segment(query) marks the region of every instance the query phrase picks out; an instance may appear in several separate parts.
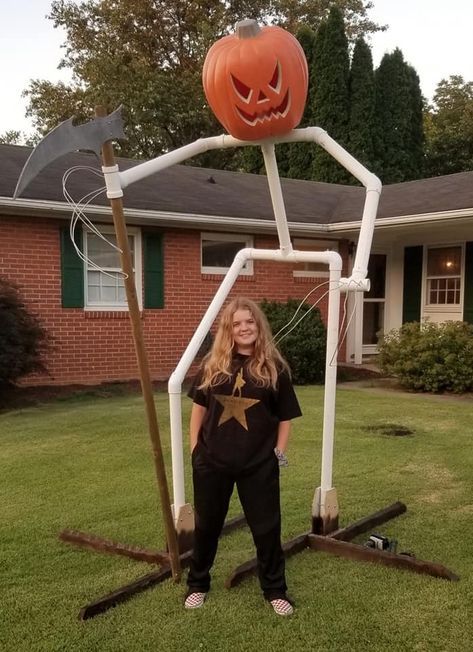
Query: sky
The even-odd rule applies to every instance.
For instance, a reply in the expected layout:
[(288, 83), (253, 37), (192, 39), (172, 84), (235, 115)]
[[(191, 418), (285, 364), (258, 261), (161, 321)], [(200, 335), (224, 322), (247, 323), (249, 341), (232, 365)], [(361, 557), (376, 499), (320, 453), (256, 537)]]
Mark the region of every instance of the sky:
[[(404, 57), (417, 71), (424, 96), (431, 99), (440, 80), (455, 74), (463, 76), (466, 81), (473, 81), (473, 0), (373, 0), (374, 7), (369, 12), (370, 17), (379, 24), (389, 24), (387, 32), (372, 35), (368, 41), (372, 49), (374, 66), (378, 65), (384, 53), (398, 47), (402, 50)], [(54, 82), (71, 80), (68, 70), (57, 70), (62, 56), (61, 44), (65, 42), (65, 34), (54, 27), (46, 17), (50, 10), (51, 0), (2, 0), (0, 27), (0, 135), (8, 130), (17, 130), (27, 133), (33, 132), (31, 122), (25, 115), (27, 101), (22, 96), (22, 91), (27, 88), (31, 79), (42, 79)]]

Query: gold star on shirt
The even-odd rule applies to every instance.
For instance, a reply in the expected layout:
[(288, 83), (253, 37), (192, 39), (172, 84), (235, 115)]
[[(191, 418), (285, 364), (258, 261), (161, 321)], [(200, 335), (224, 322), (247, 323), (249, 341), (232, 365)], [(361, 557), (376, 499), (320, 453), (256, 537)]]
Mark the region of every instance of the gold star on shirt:
[(224, 408), (219, 420), (218, 425), (219, 426), (234, 417), (240, 424), (244, 428), (248, 431), (248, 427), (246, 417), (246, 410), (260, 402), (258, 399), (243, 398), (230, 395), (214, 395), (216, 399)]

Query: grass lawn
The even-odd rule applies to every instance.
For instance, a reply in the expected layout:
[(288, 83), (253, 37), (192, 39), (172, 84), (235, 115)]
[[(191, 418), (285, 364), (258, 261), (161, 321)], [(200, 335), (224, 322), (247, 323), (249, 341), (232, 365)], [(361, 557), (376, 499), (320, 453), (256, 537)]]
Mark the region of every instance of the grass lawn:
[[(0, 649), (9, 652), (93, 652), (288, 651), (469, 651), (473, 649), (473, 401), (342, 388), (338, 392), (334, 476), (340, 504), (341, 526), (401, 499), (409, 510), (377, 530), (399, 541), (399, 550), (410, 550), (419, 558), (443, 563), (461, 577), (456, 583), (375, 565), (339, 559), (323, 553), (306, 551), (290, 559), (286, 567), (290, 592), (296, 603), (296, 614), (290, 619), (277, 618), (262, 599), (256, 579), (251, 578), (229, 592), (222, 584), (233, 567), (254, 555), (247, 528), (222, 538), (213, 574), (213, 587), (204, 609), (186, 613), (181, 604), (185, 586), (168, 581), (85, 623), (76, 619), (81, 606), (152, 570), (150, 565), (86, 551), (59, 542), (57, 535), (62, 528), (79, 529), (121, 542), (162, 549), (164, 536), (141, 396), (71, 399), (0, 415), (0, 597)], [(288, 539), (310, 529), (312, 497), (320, 479), (322, 388), (297, 388), (305, 417), (295, 421), (289, 452), (290, 466), (282, 471), (283, 539)], [(169, 478), (170, 467), (167, 395), (157, 394), (157, 404)], [(375, 427), (393, 423), (413, 430), (411, 436), (388, 436)], [(191, 499), (188, 459), (186, 488)], [(232, 503), (231, 516), (239, 512), (237, 500)], [(185, 398), (185, 420), (191, 403)]]

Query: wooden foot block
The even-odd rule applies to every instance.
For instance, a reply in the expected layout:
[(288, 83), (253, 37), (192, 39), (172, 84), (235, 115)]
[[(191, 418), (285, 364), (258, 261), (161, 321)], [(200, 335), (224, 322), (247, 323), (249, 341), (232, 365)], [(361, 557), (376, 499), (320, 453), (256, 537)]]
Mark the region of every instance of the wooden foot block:
[(176, 529), (179, 552), (181, 554), (193, 548), (194, 519), (194, 512), (191, 504), (184, 504), (179, 510), (176, 521)]
[(323, 535), (327, 535), (338, 529), (338, 522), (339, 510), (337, 492), (335, 488), (324, 490), (318, 487), (315, 493), (312, 509), (312, 532)]

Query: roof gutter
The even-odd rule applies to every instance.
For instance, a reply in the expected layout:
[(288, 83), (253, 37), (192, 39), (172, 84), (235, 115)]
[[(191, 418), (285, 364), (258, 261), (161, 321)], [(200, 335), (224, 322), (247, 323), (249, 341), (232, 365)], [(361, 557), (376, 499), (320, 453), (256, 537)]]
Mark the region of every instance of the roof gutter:
[[(245, 232), (275, 233), (276, 225), (274, 221), (269, 219), (245, 218), (159, 211), (125, 208), (125, 215), (129, 222), (176, 228), (202, 228), (216, 230)], [(14, 215), (52, 217), (68, 219), (71, 215), (71, 207), (64, 202), (57, 201), (4, 197), (0, 197), (0, 206)], [(376, 218), (375, 230), (455, 220), (473, 217), (473, 207), (456, 210), (382, 218)], [(307, 235), (317, 233), (321, 234), (352, 233), (360, 230), (362, 219), (350, 222), (337, 222), (330, 224), (311, 223), (290, 221), (289, 225), (292, 232)], [(91, 204), (87, 208), (89, 214), (109, 222), (112, 218), (110, 207)]]
[[(473, 207), (448, 211), (444, 211), (433, 213), (429, 213), (409, 215), (381, 218), (377, 217), (375, 226), (376, 230), (394, 228), (400, 226), (411, 226), (426, 223), (434, 223), (444, 221), (448, 221), (466, 218), (473, 217)], [(361, 225), (361, 220), (354, 222), (339, 222), (328, 225), (331, 232), (348, 231), (358, 231)]]
[[(129, 222), (144, 225), (150, 224), (154, 226), (178, 228), (203, 228), (207, 229), (245, 232), (252, 231), (272, 234), (276, 232), (276, 225), (273, 219), (244, 218), (222, 216), (147, 210), (130, 208), (124, 208), (125, 216)], [(67, 203), (55, 201), (26, 199), (19, 198), (14, 200), (8, 197), (0, 197), (0, 207), (8, 210), (10, 214), (26, 216), (43, 216), (66, 219), (70, 218), (72, 209)], [(291, 222), (289, 227), (299, 233), (309, 234), (314, 232), (327, 233), (331, 225), (313, 223)], [(90, 216), (107, 221), (112, 221), (111, 207), (91, 204), (87, 206), (87, 211)]]

